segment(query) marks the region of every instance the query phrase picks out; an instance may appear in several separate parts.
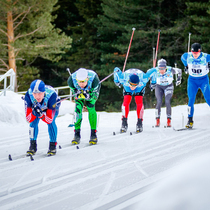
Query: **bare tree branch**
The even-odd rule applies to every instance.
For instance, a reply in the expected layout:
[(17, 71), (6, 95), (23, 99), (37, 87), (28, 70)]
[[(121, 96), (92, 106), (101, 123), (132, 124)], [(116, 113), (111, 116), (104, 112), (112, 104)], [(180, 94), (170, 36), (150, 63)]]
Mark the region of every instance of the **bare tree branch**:
[(9, 68), (9, 66), (5, 63), (3, 59), (0, 58), (0, 60), (3, 64), (3, 66), (5, 66), (8, 70)]
[(8, 37), (7, 31), (6, 33), (4, 30), (0, 29), (0, 31), (6, 35)]
[(7, 70), (0, 68), (0, 71), (7, 72), (9, 70)]
[(14, 38), (14, 42), (15, 41), (19, 38), (23, 37), (28, 36), (34, 33), (40, 29), (42, 28), (40, 27), (35, 30), (27, 34), (23, 35), (19, 35)]
[(25, 14), (16, 26), (14, 26), (14, 30), (21, 24), (27, 15), (30, 11), (31, 7), (29, 7), (27, 11), (25, 11), (17, 16), (13, 21), (15, 22), (15, 20), (23, 14), (25, 13)]

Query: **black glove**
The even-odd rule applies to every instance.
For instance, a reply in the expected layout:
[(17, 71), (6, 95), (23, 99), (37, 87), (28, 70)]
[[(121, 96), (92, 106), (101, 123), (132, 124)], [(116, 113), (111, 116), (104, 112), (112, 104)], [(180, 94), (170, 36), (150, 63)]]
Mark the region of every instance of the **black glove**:
[(115, 82), (115, 85), (119, 87), (120, 89), (121, 87), (121, 83), (117, 82)]
[(150, 86), (151, 91), (153, 91), (155, 89), (156, 85), (156, 83), (151, 83)]
[(90, 100), (90, 94), (86, 91), (84, 91), (83, 94), (85, 98), (85, 100)]
[(210, 70), (210, 62), (208, 62), (208, 67)]
[(176, 86), (177, 86), (181, 84), (181, 78), (178, 78), (176, 82)]
[(185, 66), (184, 70), (187, 75), (188, 73), (188, 66)]
[(33, 114), (38, 117), (41, 117), (43, 114), (43, 112), (41, 108), (41, 104), (40, 103), (36, 103), (33, 107)]

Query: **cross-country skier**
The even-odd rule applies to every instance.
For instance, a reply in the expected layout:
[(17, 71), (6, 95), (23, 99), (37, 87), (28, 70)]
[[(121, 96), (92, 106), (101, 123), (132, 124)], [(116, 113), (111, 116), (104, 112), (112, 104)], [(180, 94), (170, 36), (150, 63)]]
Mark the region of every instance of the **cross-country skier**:
[(137, 113), (137, 117), (136, 132), (142, 132), (143, 130), (143, 125), (142, 125), (144, 109), (143, 102), (143, 98), (145, 91), (145, 87), (152, 73), (152, 71), (147, 71), (149, 72), (145, 73), (139, 69), (134, 69), (136, 68), (129, 69), (124, 72), (122, 72), (118, 67), (114, 67), (114, 81), (116, 85), (120, 87), (122, 84), (123, 88), (123, 92), (124, 100), (122, 106), (122, 126), (120, 132), (126, 132), (128, 127), (127, 119), (128, 117), (130, 105), (133, 95), (135, 98), (137, 109), (136, 108)]
[(97, 74), (92, 70), (87, 69), (83, 68), (79, 68), (78, 70), (71, 75), (68, 79), (68, 84), (71, 89), (73, 92), (73, 94), (76, 94), (75, 99), (76, 106), (75, 107), (75, 124), (74, 137), (72, 141), (72, 144), (79, 144), (81, 138), (80, 131), (82, 119), (82, 112), (84, 104), (86, 101), (86, 105), (89, 115), (89, 121), (91, 129), (90, 141), (88, 142), (91, 144), (97, 144), (98, 139), (96, 134), (97, 122), (97, 114), (95, 108), (95, 104), (99, 96), (100, 86), (101, 88), (100, 81)]
[(195, 43), (191, 45), (191, 52), (187, 53), (185, 53), (181, 56), (181, 60), (186, 68), (184, 70), (186, 74), (189, 73), (187, 88), (188, 98), (188, 122), (186, 126), (186, 128), (192, 128), (193, 126), (194, 102), (195, 104), (196, 95), (199, 88), (200, 88), (208, 105), (210, 106), (210, 92), (209, 79), (208, 75), (209, 71), (208, 62), (210, 62), (210, 54), (204, 53), (202, 51), (201, 46), (199, 43)]
[(27, 150), (27, 155), (33, 155), (36, 153), (37, 149), (38, 123), (39, 124), (40, 119), (44, 122), (48, 124), (48, 131), (50, 139), (48, 153), (47, 151), (48, 156), (54, 155), (56, 154), (57, 136), (57, 126), (55, 122), (57, 115), (58, 117), (60, 102), (59, 104), (60, 99), (57, 94), (55, 90), (50, 86), (46, 85), (45, 84), (42, 80), (37, 79), (32, 82), (28, 91), (26, 92), (25, 97), (25, 105), (26, 119), (30, 124), (29, 130), (30, 142), (30, 146), (28, 152)]
[(155, 113), (156, 117), (156, 125), (154, 126), (158, 127), (160, 126), (160, 122), (161, 110), (163, 96), (165, 96), (165, 100), (167, 119), (167, 127), (171, 127), (171, 99), (173, 95), (174, 88), (173, 81), (174, 74), (177, 74), (176, 85), (177, 86), (181, 84), (182, 70), (178, 68), (167, 66), (167, 63), (165, 59), (161, 59), (159, 60), (158, 61), (158, 66), (154, 68), (150, 69), (151, 70), (155, 70), (154, 74), (152, 75), (151, 82), (150, 86), (151, 90), (155, 89), (155, 94), (157, 101)]

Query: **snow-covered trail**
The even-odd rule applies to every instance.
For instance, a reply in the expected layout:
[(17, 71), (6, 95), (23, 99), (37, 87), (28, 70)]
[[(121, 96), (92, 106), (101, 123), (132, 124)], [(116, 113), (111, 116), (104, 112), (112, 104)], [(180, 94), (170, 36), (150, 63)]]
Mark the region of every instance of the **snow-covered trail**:
[[(67, 209), (96, 210), (115, 209), (136, 209), (136, 203), (145, 200), (150, 191), (168, 176), (168, 172), (183, 162), (190, 159), (195, 156), (210, 152), (210, 137), (208, 121), (210, 117), (208, 106), (204, 104), (196, 105), (197, 112), (194, 119), (196, 129), (189, 131), (175, 131), (171, 128), (164, 128), (164, 115), (165, 109), (162, 110), (162, 123), (160, 128), (152, 128), (154, 121), (154, 109), (145, 110), (144, 117), (144, 129), (143, 133), (130, 135), (135, 129), (136, 119), (136, 114), (134, 111), (130, 112), (128, 121), (129, 125), (128, 133), (113, 135), (113, 131), (118, 131), (121, 123), (121, 113), (113, 113), (99, 112), (99, 116), (98, 137), (99, 141), (98, 145), (88, 146), (90, 131), (87, 113), (83, 113), (82, 134), (81, 144), (78, 149), (70, 144), (73, 137), (73, 128), (68, 127), (72, 119), (72, 114), (67, 114), (58, 118), (57, 123), (59, 132), (58, 137), (58, 144), (63, 148), (57, 150), (56, 156), (52, 157), (45, 157), (48, 147), (48, 139), (47, 126), (43, 123), (40, 124), (40, 132), (38, 138), (38, 151), (34, 158), (34, 162), (27, 157), (12, 161), (8, 161), (8, 154), (12, 154), (13, 157), (25, 153), (29, 146), (28, 133), (28, 124), (24, 123), (15, 125), (13, 124), (4, 124), (0, 144), (0, 209), (3, 210), (11, 209), (15, 210), (34, 209), (40, 210), (57, 209), (62, 210)], [(187, 116), (187, 106), (179, 106), (173, 108), (173, 126), (180, 127), (182, 120), (182, 115)]]

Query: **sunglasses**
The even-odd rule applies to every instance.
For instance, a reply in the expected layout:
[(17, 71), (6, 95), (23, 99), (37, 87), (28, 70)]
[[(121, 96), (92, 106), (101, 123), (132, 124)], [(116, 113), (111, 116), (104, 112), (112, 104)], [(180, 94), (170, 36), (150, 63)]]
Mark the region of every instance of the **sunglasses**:
[(133, 83), (129, 81), (130, 86), (135, 87), (139, 84)]
[(165, 67), (161, 67), (157, 69), (161, 70), (165, 70), (167, 68)]
[(198, 50), (198, 52), (190, 51), (194, 54), (197, 54), (201, 52), (201, 50)]
[(80, 80), (76, 79), (78, 83), (83, 83), (87, 81), (89, 79), (87, 78), (84, 80)]

